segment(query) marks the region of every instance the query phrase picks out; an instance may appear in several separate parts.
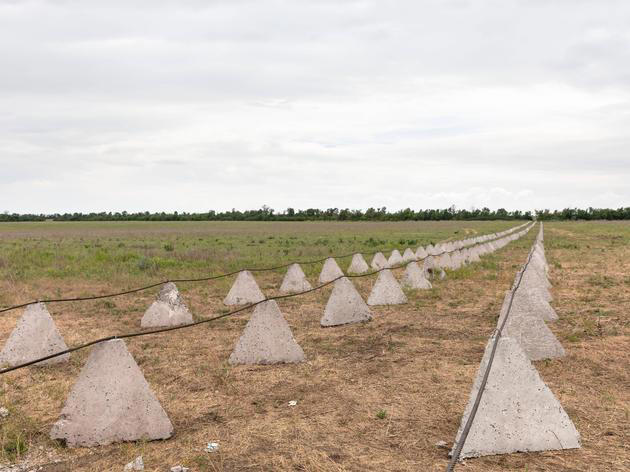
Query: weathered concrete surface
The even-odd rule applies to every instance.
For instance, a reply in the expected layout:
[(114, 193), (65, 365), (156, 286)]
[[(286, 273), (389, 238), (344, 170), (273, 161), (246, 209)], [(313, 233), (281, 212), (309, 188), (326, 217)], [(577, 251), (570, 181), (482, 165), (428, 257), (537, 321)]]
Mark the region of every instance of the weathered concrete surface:
[(241, 271), (238, 275), (228, 294), (223, 302), (226, 305), (244, 305), (261, 301), (266, 298), (258, 286), (252, 274), (248, 271)]
[(417, 248), (416, 255), (417, 260), (422, 260), (428, 256), (428, 254), (425, 249), (421, 246)]
[(280, 288), (280, 293), (283, 294), (298, 293), (303, 292), (312, 288), (299, 264), (295, 263), (290, 266), (284, 278)]
[[(7, 340), (0, 354), (0, 365), (13, 366), (24, 363), (68, 349), (45, 305), (41, 302), (27, 306), (21, 318)], [(37, 366), (53, 364), (69, 361), (69, 354), (65, 354), (36, 364)]]
[(367, 302), (368, 305), (391, 305), (407, 303), (407, 298), (397, 280), (396, 280), (390, 269), (385, 269), (380, 272), (369, 296)]
[(156, 301), (152, 303), (145, 313), (141, 320), (141, 328), (173, 326), (192, 323), (193, 319), (192, 315), (183, 300), (175, 284), (170, 282), (163, 286), (159, 293)]
[(53, 425), (50, 435), (52, 439), (64, 440), (68, 446), (96, 446), (125, 441), (166, 439), (172, 436), (173, 432), (172, 424), (143, 376), (142, 372), (129, 352), (123, 340), (118, 339), (97, 344), (93, 347), (88, 359), (70, 393), (58, 421)]
[(414, 252), (409, 248), (406, 248), (402, 256), (403, 262), (407, 262), (414, 261), (416, 260), (416, 256)]
[(350, 265), (348, 269), (348, 273), (353, 274), (362, 274), (369, 271), (369, 267), (362, 254), (358, 253), (353, 256), (353, 257)]
[(538, 289), (548, 302), (552, 300), (552, 296), (550, 291), (551, 285), (544, 270), (545, 269), (538, 269), (534, 267), (530, 266), (524, 275), (522, 283), (524, 285), (529, 289)]
[(388, 260), (388, 267), (394, 267), (399, 265), (403, 263), (404, 261), (402, 256), (399, 251), (397, 249), (393, 250)]
[(305, 358), (303, 350), (295, 340), (288, 324), (282, 314), (275, 300), (270, 300), (257, 305), (233, 351), (229, 358), (229, 364), (259, 364), (292, 363), (304, 362)]
[[(507, 337), (501, 337), (479, 408), (460, 456), (462, 459), (472, 457), (519, 452), (580, 448), (580, 436), (572, 422), (549, 388), (544, 383), (536, 370), (514, 339)], [(470, 413), (488, 363), (494, 337), (488, 343), (457, 434), (456, 445)]]
[(335, 282), (333, 290), (325, 308), (324, 314), (320, 321), (321, 326), (327, 327), (372, 320), (372, 315), (371, 311), (363, 299), (350, 280), (344, 277)]
[(388, 262), (383, 253), (379, 252), (377, 252), (373, 257), (371, 264), (372, 269), (377, 270), (388, 267)]
[(549, 289), (551, 284), (548, 284), (548, 280), (545, 275), (541, 274), (537, 271), (530, 267), (525, 273), (522, 280), (521, 285), (523, 286), (528, 290), (532, 290), (537, 291), (540, 296), (547, 302), (551, 302), (553, 299), (552, 295)]
[(341, 269), (334, 258), (328, 258), (325, 262), (319, 277), (319, 283), (326, 283), (336, 279), (339, 277), (344, 275)]
[(431, 284), (425, 277), (424, 271), (419, 267), (418, 263), (412, 262), (407, 265), (401, 282), (402, 286), (407, 288), (414, 289), (428, 289), (433, 288)]
[(516, 292), (514, 303), (518, 305), (523, 311), (527, 311), (531, 315), (535, 315), (546, 321), (556, 321), (558, 316), (553, 308), (543, 297), (540, 292), (533, 290), (529, 290), (525, 287), (522, 284)]
[(517, 341), (530, 360), (534, 361), (548, 359), (564, 357), (566, 354), (564, 348), (542, 319), (535, 316), (530, 316), (517, 312), (512, 312), (509, 317), (504, 329), (504, 334), (511, 337)]
[(451, 258), (449, 253), (444, 252), (440, 255), (436, 257), (436, 265), (437, 267), (450, 269), (452, 265), (452, 263)]
[[(520, 303), (518, 297), (515, 295), (507, 321), (504, 327), (503, 334), (510, 337), (518, 342), (521, 348), (531, 361), (564, 357), (566, 354), (564, 348), (552, 332), (547, 326), (541, 317), (534, 313), (530, 312), (528, 306)], [(498, 326), (502, 325), (511, 296), (511, 291), (508, 291), (505, 297), (498, 322)], [(520, 287), (516, 293), (520, 292)]]

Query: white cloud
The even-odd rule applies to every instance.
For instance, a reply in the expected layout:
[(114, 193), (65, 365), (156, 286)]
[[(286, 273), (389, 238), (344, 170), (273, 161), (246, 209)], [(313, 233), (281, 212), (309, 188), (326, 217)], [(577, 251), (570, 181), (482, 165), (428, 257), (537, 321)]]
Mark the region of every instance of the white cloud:
[(198, 210), (260, 207), (357, 207), (421, 208), (450, 206), (522, 209), (574, 206), (622, 206), (630, 203), (630, 135), (630, 5), (622, 0), (601, 2), (489, 0), (484, 1), (314, 2), (262, 1), (121, 2), (53, 1), (0, 2), (0, 211), (34, 212), (122, 210)]

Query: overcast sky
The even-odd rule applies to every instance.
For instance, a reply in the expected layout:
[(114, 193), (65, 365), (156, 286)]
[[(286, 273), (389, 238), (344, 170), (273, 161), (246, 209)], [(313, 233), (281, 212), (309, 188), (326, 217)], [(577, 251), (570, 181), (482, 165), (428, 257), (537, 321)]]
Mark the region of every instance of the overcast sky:
[(630, 1), (597, 0), (273, 1), (117, 1), (0, 1), (0, 211), (25, 212), (106, 211), (197, 211), (256, 208), (265, 204), (279, 211), (289, 207), (411, 208), (482, 207), (515, 209), (630, 206)]

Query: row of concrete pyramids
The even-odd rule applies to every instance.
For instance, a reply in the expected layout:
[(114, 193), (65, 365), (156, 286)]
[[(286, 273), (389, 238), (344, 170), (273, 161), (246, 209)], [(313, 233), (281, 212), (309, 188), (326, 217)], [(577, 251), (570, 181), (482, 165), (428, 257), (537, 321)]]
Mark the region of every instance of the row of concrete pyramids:
[[(531, 253), (531, 260), (516, 276), (514, 287), (506, 294), (497, 326), (504, 326), (498, 342), (494, 358), (477, 412), (460, 454), (459, 459), (494, 454), (580, 448), (580, 436), (574, 425), (557, 399), (541, 378), (531, 361), (565, 356), (564, 350), (545, 322), (557, 319), (557, 315), (549, 303), (552, 299), (543, 244), (543, 230), (542, 225)], [(489, 362), (495, 339), (494, 335), (488, 342), (457, 435), (453, 451), (459, 442), (465, 425), (471, 412)]]
[[(65, 344), (46, 308), (41, 303), (28, 306), (23, 317), (0, 353), (0, 364), (15, 365), (68, 349)], [(191, 323), (193, 318), (173, 283), (166, 283), (155, 301), (142, 317), (141, 327), (153, 327), (174, 326)], [(337, 325), (369, 318), (367, 306), (363, 307), (358, 301), (362, 299), (350, 281), (340, 279), (336, 283), (322, 321), (323, 326)], [(405, 303), (407, 298), (390, 270), (381, 270), (368, 301), (367, 305), (385, 305)], [(228, 305), (258, 303), (266, 298), (249, 272), (243, 271), (239, 275), (224, 302)], [(435, 267), (434, 257), (428, 256), (422, 269), (414, 262), (408, 264), (402, 279), (403, 286), (412, 289), (424, 289), (431, 288), (431, 284), (426, 277)], [(311, 286), (298, 264), (294, 264), (289, 269), (281, 287), (281, 292), (288, 293), (310, 290)], [(326, 260), (319, 280), (331, 281), (344, 275), (333, 258)], [(478, 254), (483, 254), (495, 249), (487, 243), (474, 252)], [(59, 356), (42, 363), (54, 363), (66, 361), (69, 356)], [(359, 254), (353, 258), (355, 262), (363, 257)], [(350, 306), (345, 312), (340, 308)]]
[[(65, 344), (46, 308), (41, 303), (27, 306), (25, 313), (0, 353), (0, 364), (15, 365), (67, 349)], [(142, 327), (153, 327), (174, 326), (191, 323), (193, 318), (173, 283), (168, 283), (163, 286), (156, 300), (145, 313), (141, 322)], [(368, 301), (368, 305), (376, 305), (406, 303), (406, 297), (390, 270), (381, 270)], [(223, 303), (229, 305), (256, 303), (266, 299), (250, 272), (244, 271), (239, 274)], [(422, 269), (414, 262), (408, 263), (401, 283), (408, 289), (424, 289), (431, 288), (431, 283), (426, 279), (440, 263), (432, 256), (427, 256)], [(288, 270), (280, 289), (281, 293), (294, 293), (312, 289), (299, 264), (293, 264)], [(336, 300), (344, 298), (357, 300), (360, 296), (349, 280), (342, 281), (339, 279), (333, 292), (331, 307), (345, 305)], [(328, 258), (325, 263), (320, 276), (320, 282), (325, 283), (344, 276), (334, 258)], [(471, 253), (477, 256), (492, 251), (521, 234), (517, 233), (494, 242), (481, 244), (478, 248), (472, 248)], [(342, 324), (345, 318), (343, 314), (333, 312), (332, 308), (326, 311), (321, 325)], [(368, 266), (360, 254), (356, 254), (351, 265), (364, 267)], [(42, 363), (54, 363), (66, 361), (68, 356), (60, 356)], [(482, 236), (469, 241), (485, 240), (499, 235)], [(427, 247), (429, 253), (436, 253), (434, 247)], [(338, 287), (351, 287), (356, 295), (348, 288), (342, 291)], [(365, 312), (364, 308), (357, 308), (357, 312)]]
[[(62, 440), (71, 446), (88, 446), (103, 445), (118, 441), (145, 439), (165, 439), (173, 434), (172, 424), (153, 393), (122, 339), (97, 344), (93, 349), (67, 399), (59, 419), (51, 429), (51, 438)], [(241, 271), (234, 285), (241, 279), (238, 287), (226, 297), (226, 303), (232, 300), (240, 303), (254, 292), (258, 298), (254, 303), (259, 302), (246, 326), (229, 359), (231, 364), (249, 364), (305, 361), (304, 352), (296, 341), (276, 302), (265, 299), (250, 273)], [(368, 305), (406, 303), (406, 296), (390, 270), (381, 270), (366, 304), (349, 279), (341, 274), (335, 282), (321, 321), (321, 326), (333, 326), (371, 320), (372, 314)], [(14, 365), (65, 350), (67, 347), (44, 304), (39, 303), (28, 306), (0, 355), (0, 364)], [(141, 325), (152, 327), (192, 322), (192, 317), (174, 284), (170, 283), (163, 287), (157, 298), (144, 315)], [(402, 283), (411, 288), (425, 288), (430, 285), (418, 263), (412, 262), (406, 268)], [(290, 266), (287, 276), (292, 274), (287, 283), (290, 287), (306, 289), (304, 273), (298, 265)], [(333, 258), (328, 264), (328, 270), (341, 272)], [(68, 360), (68, 354), (44, 362), (54, 363)]]

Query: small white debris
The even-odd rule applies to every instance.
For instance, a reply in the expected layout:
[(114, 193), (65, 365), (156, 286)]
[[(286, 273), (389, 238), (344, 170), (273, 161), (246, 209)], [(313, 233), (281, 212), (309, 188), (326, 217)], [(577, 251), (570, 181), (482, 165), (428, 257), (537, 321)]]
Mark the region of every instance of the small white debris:
[(297, 405), (297, 401), (295, 400), (291, 400), (293, 401), (289, 401), (288, 404), (290, 406), (295, 406)]
[(179, 465), (175, 466), (170, 469), (170, 472), (189, 472), (190, 469), (186, 467)]
[(441, 448), (448, 448), (446, 441), (440, 440), (435, 445), (436, 447)]
[(9, 412), (7, 408), (3, 407), (0, 407), (0, 418), (5, 418), (9, 416)]
[(208, 452), (213, 453), (218, 451), (219, 449), (219, 443), (217, 442), (208, 442), (207, 445), (206, 452)]
[(144, 471), (144, 465), (142, 456), (138, 456), (135, 460), (125, 465), (124, 470), (125, 471)]

